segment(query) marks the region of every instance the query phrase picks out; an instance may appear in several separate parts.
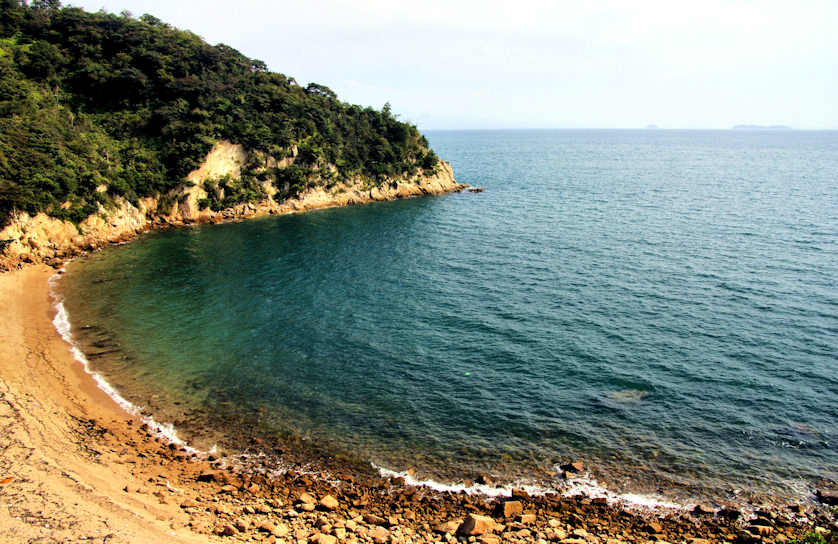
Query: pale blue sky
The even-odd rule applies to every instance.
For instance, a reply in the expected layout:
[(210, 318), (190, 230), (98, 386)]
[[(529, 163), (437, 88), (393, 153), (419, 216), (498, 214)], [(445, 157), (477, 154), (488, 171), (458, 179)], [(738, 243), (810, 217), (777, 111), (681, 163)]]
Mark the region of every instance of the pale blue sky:
[(408, 3), (382, 0), (238, 1), (66, 0), (70, 4), (92, 11), (150, 13), (177, 27), (193, 31), (211, 43), (225, 43), (304, 84), (312, 81), (329, 86), (345, 101), (379, 108), (389, 100), (395, 113), (425, 129), (477, 128), (640, 127), (653, 123), (665, 128), (728, 128), (735, 124), (784, 124), (799, 128), (838, 128), (838, 4), (835, 0), (761, 1), (602, 1), (598, 2), (429, 0)]

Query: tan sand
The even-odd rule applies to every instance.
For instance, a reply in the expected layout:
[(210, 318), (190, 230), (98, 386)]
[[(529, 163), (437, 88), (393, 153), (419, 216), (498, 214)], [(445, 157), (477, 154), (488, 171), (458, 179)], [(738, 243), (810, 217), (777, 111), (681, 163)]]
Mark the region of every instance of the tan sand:
[(207, 542), (208, 536), (195, 535), (187, 529), (172, 530), (170, 519), (182, 514), (176, 505), (160, 504), (155, 495), (127, 494), (122, 489), (133, 478), (125, 464), (109, 462), (86, 445), (84, 430), (90, 419), (124, 426), (127, 415), (96, 387), (92, 379), (72, 357), (68, 347), (51, 324), (55, 313), (49, 293), (48, 279), (55, 271), (44, 265), (0, 275), (0, 475), (0, 500), (0, 542), (167, 542)]

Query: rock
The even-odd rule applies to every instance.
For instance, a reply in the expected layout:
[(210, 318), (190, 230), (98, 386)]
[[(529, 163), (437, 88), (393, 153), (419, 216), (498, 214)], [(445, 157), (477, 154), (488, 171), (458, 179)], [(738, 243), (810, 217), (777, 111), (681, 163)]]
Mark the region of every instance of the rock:
[(336, 510), (339, 506), (337, 499), (331, 495), (327, 495), (321, 499), (319, 504), (323, 508), (329, 511)]
[(298, 507), (302, 510), (306, 512), (310, 512), (314, 511), (317, 507), (313, 504), (311, 504), (305, 503), (307, 504), (302, 504)]
[(748, 530), (753, 534), (763, 537), (770, 536), (774, 531), (773, 527), (765, 525), (751, 525)]
[(523, 506), (520, 501), (512, 500), (501, 502), (496, 504), (493, 513), (493, 517), (508, 519), (512, 518), (523, 513)]
[(718, 516), (726, 519), (730, 521), (733, 521), (737, 519), (741, 516), (741, 512), (734, 508), (730, 507), (726, 507), (718, 510)]
[(185, 499), (180, 505), (180, 507), (184, 509), (189, 508), (195, 508), (200, 506), (200, 504), (195, 501), (191, 499)]
[(257, 530), (273, 534), (276, 528), (274, 524), (269, 521), (264, 521), (257, 526)]
[(249, 524), (243, 519), (239, 519), (235, 521), (235, 526), (238, 531), (243, 532), (247, 530), (249, 526)]
[(715, 515), (715, 510), (711, 507), (707, 505), (701, 504), (697, 504), (693, 510), (692, 509), (693, 514), (700, 515)]
[(433, 532), (441, 534), (456, 534), (458, 527), (462, 524), (462, 520), (451, 520), (437, 525), (433, 528)]
[(367, 523), (371, 525), (383, 526), (388, 524), (387, 520), (381, 517), (374, 514), (365, 514), (362, 519)]
[(760, 538), (757, 536), (746, 530), (743, 530), (738, 533), (736, 537), (736, 542), (740, 544), (755, 544), (760, 542)]
[(529, 498), (529, 494), (525, 491), (522, 489), (512, 489), (511, 494), (512, 499), (527, 499)]
[(320, 544), (337, 544), (337, 537), (333, 536), (322, 533), (318, 533), (314, 535), (309, 539), (309, 543)]
[(301, 504), (308, 504), (315, 505), (317, 502), (315, 498), (307, 492), (303, 492), (299, 497), (297, 502)]
[(279, 523), (275, 525), (272, 531), (273, 535), (279, 538), (283, 538), (290, 533), (290, 529), (285, 523)]
[(494, 535), (490, 534), (485, 534), (478, 537), (476, 540), (482, 544), (500, 544), (501, 540), (499, 536)]
[(518, 518), (518, 522), (519, 522), (523, 524), (534, 524), (536, 521), (536, 515), (534, 514), (521, 514)]
[(231, 524), (227, 523), (217, 529), (216, 532), (218, 535), (225, 536), (234, 536), (237, 532), (236, 528)]
[(493, 519), (489, 517), (473, 514), (469, 514), (458, 528), (457, 530), (457, 534), (465, 536), (478, 536), (493, 531), (495, 527), (495, 523)]
[(663, 532), (663, 527), (659, 522), (655, 521), (649, 521), (646, 526), (646, 531), (653, 534), (657, 534)]
[(567, 533), (562, 529), (558, 528), (552, 529), (554, 528), (549, 528), (545, 530), (546, 537), (552, 541), (561, 541), (567, 539)]
[(377, 527), (371, 531), (370, 536), (376, 544), (387, 544), (390, 540), (390, 532), (383, 527)]
[(584, 470), (584, 463), (580, 460), (575, 460), (571, 462), (563, 465), (560, 467), (565, 471), (573, 473), (582, 473)]
[(483, 485), (487, 485), (485, 486), (491, 485), (491, 479), (487, 476), (483, 474), (479, 474), (475, 480), (475, 483), (478, 484)]
[(197, 481), (202, 482), (218, 482), (222, 481), (222, 471), (208, 470), (204, 471), (197, 476)]
[(819, 489), (816, 493), (818, 500), (822, 503), (830, 505), (838, 505), (838, 489)]

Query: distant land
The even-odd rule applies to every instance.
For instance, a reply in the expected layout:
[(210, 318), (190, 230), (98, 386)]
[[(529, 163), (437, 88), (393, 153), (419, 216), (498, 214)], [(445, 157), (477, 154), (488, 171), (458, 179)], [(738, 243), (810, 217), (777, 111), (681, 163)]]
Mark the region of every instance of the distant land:
[(649, 129), (659, 129), (660, 127), (656, 124), (649, 124), (644, 128)]
[(784, 125), (761, 125), (741, 124), (733, 126), (733, 130), (792, 130), (792, 128), (788, 126)]

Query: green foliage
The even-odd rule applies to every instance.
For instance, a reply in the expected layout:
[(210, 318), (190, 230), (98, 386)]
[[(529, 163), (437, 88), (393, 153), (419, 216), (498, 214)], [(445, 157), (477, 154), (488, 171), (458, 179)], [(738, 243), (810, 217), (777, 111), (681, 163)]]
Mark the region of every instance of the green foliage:
[(254, 177), (244, 174), (239, 180), (227, 175), (217, 179), (209, 179), (204, 181), (203, 188), (207, 193), (207, 197), (198, 201), (199, 208), (204, 209), (208, 207), (214, 211), (219, 211), (243, 203), (255, 202), (265, 197), (265, 193)]
[[(211, 46), (192, 33), (173, 28), (151, 15), (88, 13), (73, 7), (62, 8), (57, 0), (0, 0), (0, 226), (13, 210), (40, 211), (76, 220), (119, 195), (132, 201), (145, 196), (167, 193), (200, 164), (216, 140), (225, 139), (279, 159), (290, 156), (293, 145), (298, 147), (298, 164), (272, 172), (282, 197), (292, 195), (315, 183), (334, 183), (336, 178), (361, 177), (375, 182), (435, 169), (437, 159), (415, 126), (398, 121), (387, 104), (381, 111), (344, 103), (327, 87), (314, 83), (301, 88), (293, 78), (268, 71), (264, 62), (246, 57), (226, 45)], [(217, 208), (265, 197), (253, 167), (238, 181), (216, 180), (217, 197), (209, 196), (202, 205)], [(336, 176), (329, 174), (331, 165), (338, 168)]]
[(801, 537), (790, 541), (789, 544), (838, 544), (838, 533), (832, 532), (826, 535), (816, 531), (812, 531), (807, 533)]

